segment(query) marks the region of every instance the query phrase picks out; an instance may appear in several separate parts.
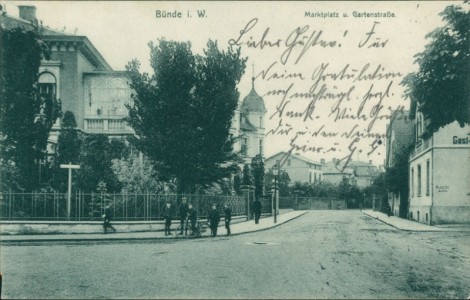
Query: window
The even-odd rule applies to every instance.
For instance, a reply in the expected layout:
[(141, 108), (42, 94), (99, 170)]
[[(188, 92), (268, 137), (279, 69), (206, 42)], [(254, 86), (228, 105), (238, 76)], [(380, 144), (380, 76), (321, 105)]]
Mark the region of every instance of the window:
[(426, 162), (426, 195), (429, 196), (430, 194), (430, 163), (429, 158)]
[(289, 158), (287, 161), (287, 166), (291, 166), (291, 161)]
[(319, 182), (321, 182), (321, 174), (319, 174)]
[(240, 116), (242, 125), (243, 124), (247, 123), (246, 122), (246, 120), (245, 116), (241, 115)]
[(314, 183), (318, 182), (317, 181), (317, 175), (318, 174), (314, 173)]
[(421, 137), (423, 129), (422, 114), (420, 113), (419, 112), (417, 116), (416, 131), (416, 140), (418, 143), (421, 139)]
[(426, 222), (428, 222), (428, 213), (426, 213), (425, 218), (426, 218)]
[(38, 86), (39, 94), (42, 96), (55, 96), (56, 92), (56, 79), (53, 74), (49, 73), (50, 72), (45, 72), (40, 75), (38, 79)]
[(259, 141), (259, 154), (262, 155), (263, 155), (263, 141), (261, 138)]
[(417, 196), (420, 197), (421, 195), (421, 186), (422, 188), (421, 181), (421, 165), (418, 165), (417, 168)]
[(259, 118), (259, 127), (262, 128), (263, 128), (263, 118), (261, 115)]
[(413, 212), (410, 212), (410, 219), (413, 219)]
[(411, 193), (411, 197), (414, 197), (414, 168), (411, 168), (411, 176), (410, 181)]
[(309, 183), (313, 182), (312, 181), (312, 174), (313, 173), (309, 172)]
[(246, 156), (247, 154), (248, 142), (247, 138), (242, 138), (242, 140), (241, 151), (242, 155)]
[(419, 223), (420, 219), (420, 213), (421, 212), (417, 211), (417, 220)]

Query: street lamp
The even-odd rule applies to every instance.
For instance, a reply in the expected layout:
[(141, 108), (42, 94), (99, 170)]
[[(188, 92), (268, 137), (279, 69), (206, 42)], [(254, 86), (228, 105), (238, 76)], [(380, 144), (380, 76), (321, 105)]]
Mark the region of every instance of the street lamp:
[(275, 200), (274, 215), (274, 223), (277, 223), (277, 216), (279, 208), (279, 201), (277, 185), (277, 181), (279, 173), (279, 170), (277, 165), (276, 164), (273, 168), (274, 182), (274, 196)]

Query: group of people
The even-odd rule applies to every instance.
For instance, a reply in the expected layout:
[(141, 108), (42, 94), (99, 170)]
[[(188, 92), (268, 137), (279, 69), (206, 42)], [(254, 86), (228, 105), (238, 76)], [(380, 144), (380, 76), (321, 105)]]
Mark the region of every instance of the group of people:
[[(183, 196), (181, 205), (179, 207), (179, 213), (181, 229), (180, 233), (182, 236), (183, 232), (187, 235), (187, 226), (185, 226), (186, 222), (190, 222), (190, 227), (193, 235), (196, 230), (197, 220), (197, 212), (193, 205), (187, 203), (187, 199)], [(221, 218), (217, 208), (216, 204), (213, 204), (208, 217), (208, 221), (212, 237), (216, 237), (219, 223)], [(166, 202), (163, 212), (163, 216), (165, 221), (165, 236), (171, 235), (171, 231), (170, 229), (173, 216), (173, 210), (170, 202)], [(103, 224), (104, 233), (107, 234), (107, 229), (111, 229), (116, 233), (116, 229), (112, 226), (110, 222), (112, 218), (112, 212), (109, 205), (105, 207), (105, 212), (103, 216), (104, 223)], [(225, 204), (224, 209), (224, 219), (227, 236), (231, 235), (230, 224), (232, 216), (232, 211), (228, 204)], [(261, 214), (261, 202), (257, 198), (253, 203), (253, 209), (255, 217), (255, 223), (258, 225)]]
[[(187, 200), (184, 196), (178, 210), (179, 214), (180, 222), (180, 234), (187, 234), (188, 227), (184, 225), (186, 222), (190, 222), (190, 228), (193, 235), (196, 230), (197, 220), (197, 212), (191, 203), (187, 204)], [(208, 220), (209, 226), (211, 230), (211, 236), (216, 238), (217, 234), (217, 229), (221, 218), (217, 208), (216, 204), (213, 204), (211, 209), (209, 213)], [(171, 230), (170, 230), (173, 214), (173, 210), (170, 202), (167, 202), (165, 207), (163, 211), (163, 215), (165, 222), (165, 236), (171, 235)], [(225, 227), (227, 231), (227, 236), (231, 234), (230, 227), (232, 212), (231, 208), (225, 203), (224, 211), (224, 215)]]

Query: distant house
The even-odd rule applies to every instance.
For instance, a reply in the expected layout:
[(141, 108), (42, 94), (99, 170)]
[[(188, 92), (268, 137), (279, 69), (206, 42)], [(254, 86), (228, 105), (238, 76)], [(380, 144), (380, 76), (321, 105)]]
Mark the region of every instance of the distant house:
[(350, 161), (347, 167), (351, 167), (354, 171), (354, 176), (357, 186), (361, 188), (367, 187), (373, 184), (374, 179), (378, 177), (380, 174), (378, 167), (372, 164), (372, 161), (367, 162), (359, 161)]
[(331, 161), (325, 163), (323, 158), (321, 161), (323, 165), (322, 169), (323, 175), (323, 181), (338, 185), (337, 184), (341, 183), (344, 179), (348, 184), (356, 184), (356, 181), (353, 168), (349, 166), (343, 169), (341, 164), (338, 164), (338, 160), (334, 159)]
[(419, 110), (419, 105), (413, 103), (415, 113), (413, 118), (415, 131), (414, 138), (414, 145), (409, 158), (409, 170), (410, 174), (409, 189), (410, 196), (409, 211), (409, 219), (428, 224), (463, 223), (470, 223), (470, 125), (460, 127), (456, 121), (441, 128), (428, 138), (423, 138), (424, 129), (429, 122)]
[[(409, 119), (409, 111), (404, 111), (403, 116), (394, 120), (394, 121), (387, 125), (387, 130), (388, 134), (386, 140), (386, 163), (385, 161), (386, 168), (392, 168), (398, 155), (399, 155), (413, 143), (413, 123)], [(393, 215), (398, 216), (400, 211), (400, 196), (398, 193), (388, 192), (388, 201)], [(407, 176), (407, 174), (402, 174), (402, 176)]]
[(287, 156), (287, 152), (279, 152), (265, 160), (265, 169), (267, 170), (272, 169), (275, 165), (281, 167), (279, 168), (287, 172), (292, 183), (298, 181), (298, 182), (315, 184), (320, 183), (323, 179), (322, 164), (296, 154)]

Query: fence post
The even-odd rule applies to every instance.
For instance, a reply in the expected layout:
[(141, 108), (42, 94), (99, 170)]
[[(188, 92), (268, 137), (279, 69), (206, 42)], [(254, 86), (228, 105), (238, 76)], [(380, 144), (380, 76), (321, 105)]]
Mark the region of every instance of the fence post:
[(9, 220), (11, 220), (12, 214), (12, 194), (10, 189), (9, 191)]

